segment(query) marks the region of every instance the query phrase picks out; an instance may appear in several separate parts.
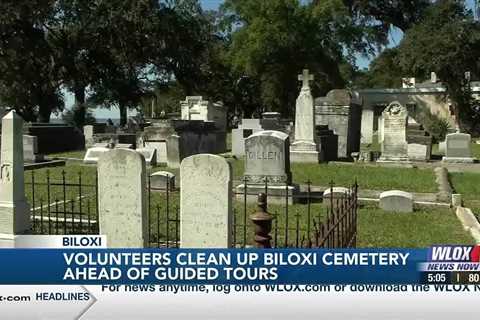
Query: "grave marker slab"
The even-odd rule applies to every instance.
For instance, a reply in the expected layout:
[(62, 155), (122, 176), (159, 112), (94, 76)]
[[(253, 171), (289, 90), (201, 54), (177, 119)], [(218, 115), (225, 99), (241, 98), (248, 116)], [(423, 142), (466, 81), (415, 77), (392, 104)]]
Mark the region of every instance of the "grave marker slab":
[(406, 133), (408, 113), (406, 108), (398, 102), (392, 102), (384, 111), (382, 115), (383, 121), (383, 132), (382, 151), (382, 155), (380, 161), (408, 161), (408, 152), (407, 137)]
[(84, 157), (83, 163), (88, 164), (97, 164), (99, 160), (99, 158), (102, 154), (107, 152), (113, 149), (111, 149), (104, 147), (93, 147), (88, 149)]
[(150, 185), (151, 189), (154, 189), (165, 190), (169, 187), (169, 190), (174, 190), (175, 188), (175, 176), (173, 173), (165, 171), (159, 171), (150, 175)]
[(291, 183), (291, 176), (289, 156), (289, 136), (283, 132), (275, 131), (259, 131), (247, 138), (245, 141), (246, 156), (245, 161), (245, 176), (250, 183), (264, 183), (265, 178), (271, 183)]
[(390, 190), (392, 191), (387, 191), (380, 194), (380, 208), (386, 211), (401, 212), (413, 212), (413, 197), (411, 193), (406, 192), (398, 190)]
[(232, 169), (230, 164), (222, 157), (210, 154), (199, 154), (185, 158), (181, 163), (180, 171), (181, 179), (180, 214), (180, 243), (182, 248), (227, 248), (232, 246), (233, 224), (232, 199)]
[(140, 149), (136, 149), (136, 153), (137, 152), (143, 155), (145, 159), (147, 165), (154, 166), (157, 164), (157, 153), (156, 149), (142, 148), (138, 148)]
[(443, 157), (443, 161), (447, 162), (451, 162), (472, 163), (476, 159), (472, 158), (471, 149), (471, 135), (463, 133), (451, 133), (446, 136), (445, 147), (445, 157)]
[(98, 166), (98, 193), (100, 234), (107, 236), (107, 241), (108, 247), (119, 248), (140, 248), (145, 247), (149, 244), (148, 231), (148, 220), (146, 192), (146, 168), (144, 158), (138, 153), (133, 150), (125, 149), (114, 149), (102, 154), (99, 159)]

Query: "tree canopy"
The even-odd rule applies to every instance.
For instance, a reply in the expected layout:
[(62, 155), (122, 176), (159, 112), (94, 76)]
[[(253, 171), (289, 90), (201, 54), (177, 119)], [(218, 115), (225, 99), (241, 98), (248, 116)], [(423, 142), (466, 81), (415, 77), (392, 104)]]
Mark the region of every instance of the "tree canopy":
[[(48, 121), (52, 112), (61, 112), (64, 108), (62, 90), (66, 89), (75, 95), (74, 118), (78, 125), (85, 123), (89, 105), (120, 109), (121, 124), (126, 123), (127, 108), (151, 108), (151, 101), (170, 110), (179, 95), (203, 95), (212, 100), (222, 100), (232, 113), (242, 113), (247, 116), (269, 110), (282, 112), (284, 116), (292, 116), (299, 85), (296, 75), (306, 67), (316, 76), (311, 88), (317, 97), (334, 88), (352, 87), (398, 87), (402, 76), (426, 77), (434, 70), (446, 85), (452, 98), (459, 107), (460, 117), (475, 119), (476, 112), (464, 76), (464, 71), (470, 71), (474, 79), (478, 74), (479, 26), (463, 1), (450, 0), (374, 1), (352, 0), (287, 0), (269, 1), (247, 0), (225, 0), (218, 11), (204, 11), (199, 0), (86, 0), (49, 0), (45, 1), (5, 0), (0, 3), (0, 101), (3, 106), (16, 109), (27, 121)], [(393, 27), (404, 31), (404, 38), (397, 47), (385, 49)], [(375, 57), (368, 70), (359, 71), (355, 60), (360, 56)]]

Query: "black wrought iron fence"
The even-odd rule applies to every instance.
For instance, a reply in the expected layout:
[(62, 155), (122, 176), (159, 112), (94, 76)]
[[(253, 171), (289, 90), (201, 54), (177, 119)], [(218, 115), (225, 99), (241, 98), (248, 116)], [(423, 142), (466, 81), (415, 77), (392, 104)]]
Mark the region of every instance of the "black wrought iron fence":
[[(356, 184), (339, 192), (331, 183), (329, 197), (324, 196), (324, 191), (314, 187), (309, 180), (303, 186), (293, 187), (288, 185), (270, 184), (266, 181), (264, 185), (252, 184), (244, 179), (242, 188), (236, 188), (233, 194), (233, 245), (238, 248), (257, 246), (264, 247), (267, 240), (270, 247), (301, 247), (305, 248), (320, 247), (356, 247), (358, 199), (357, 198), (358, 185)], [(81, 172), (56, 171), (54, 175), (48, 170), (32, 170), (25, 174), (26, 194), (31, 206), (32, 234), (99, 234), (98, 187), (98, 179), (96, 171), (87, 173)], [(171, 184), (168, 178), (162, 186), (153, 185), (149, 176), (147, 186), (150, 247), (179, 248), (180, 214), (180, 191)], [(255, 218), (259, 212), (263, 218), (270, 217), (268, 225), (259, 225), (262, 221)], [(257, 199), (259, 193), (264, 194), (264, 200), (260, 206)]]
[[(294, 188), (288, 185), (269, 185), (267, 181), (260, 189), (258, 184), (250, 184), (244, 179), (242, 189), (233, 192), (234, 199), (233, 239), (233, 245), (238, 248), (244, 248), (258, 245), (255, 240), (255, 226), (252, 222), (252, 216), (257, 210), (257, 199), (259, 192), (264, 193), (268, 201), (268, 213), (272, 216), (271, 225), (271, 246), (280, 248), (285, 247), (354, 247), (356, 244), (358, 203), (357, 198), (358, 185), (356, 183), (342, 192), (335, 191), (332, 183), (330, 187), (330, 196), (324, 198), (324, 190), (312, 190), (313, 186), (309, 180), (300, 188)], [(180, 214), (180, 191), (171, 187), (168, 179), (162, 187), (153, 187), (149, 178), (148, 187), (148, 201), (150, 224), (150, 239), (152, 247), (179, 247)]]
[(96, 171), (92, 182), (92, 175), (88, 175), (88, 179), (84, 179), (84, 173), (81, 171), (73, 173), (68, 173), (64, 170), (54, 175), (48, 170), (29, 170), (25, 175), (26, 195), (31, 205), (31, 215), (32, 229), (29, 231), (33, 234), (98, 234), (99, 230), (98, 221), (98, 208), (97, 204), (98, 194), (98, 181)]

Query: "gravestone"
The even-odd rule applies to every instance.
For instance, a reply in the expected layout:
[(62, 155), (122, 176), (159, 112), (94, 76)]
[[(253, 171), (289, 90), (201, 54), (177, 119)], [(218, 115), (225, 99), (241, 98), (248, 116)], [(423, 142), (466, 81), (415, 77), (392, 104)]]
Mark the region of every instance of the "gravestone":
[(445, 155), (442, 160), (446, 162), (450, 162), (471, 163), (476, 160), (472, 157), (471, 148), (471, 138), (470, 134), (460, 133), (451, 133), (446, 136), (445, 147)]
[(350, 158), (351, 152), (358, 152), (360, 148), (361, 128), (362, 108), (361, 106), (362, 102), (357, 92), (340, 89), (335, 89), (328, 92), (327, 96), (315, 99), (315, 125), (327, 125), (338, 137), (338, 158), (345, 159)]
[(232, 129), (232, 155), (239, 157), (245, 155), (245, 139), (254, 133), (258, 132), (263, 130), (263, 129), (260, 123), (260, 119), (242, 119), (240, 124), (237, 129)]
[(408, 146), (408, 156), (409, 160), (420, 161), (426, 161), (430, 159), (430, 154), (431, 154), (429, 146), (425, 144), (413, 143), (409, 143)]
[(138, 248), (147, 247), (149, 242), (148, 233), (149, 223), (147, 210), (146, 185), (146, 169), (144, 157), (133, 150), (125, 149), (113, 149), (101, 155), (98, 164), (98, 197), (100, 234), (107, 236), (107, 241), (108, 247), (119, 248)]
[(289, 156), (289, 136), (283, 132), (275, 131), (261, 131), (251, 135), (245, 141), (246, 156), (245, 161), (245, 178), (252, 183), (264, 183), (265, 179), (270, 183), (291, 183), (291, 176)]
[(389, 191), (383, 192), (380, 195), (380, 201), (379, 205), (382, 210), (393, 212), (413, 212), (413, 197), (411, 193), (406, 192), (398, 190), (393, 190)]
[(323, 205), (329, 208), (333, 206), (334, 209), (338, 208), (337, 207), (341, 208), (343, 203), (347, 198), (351, 196), (352, 192), (348, 188), (342, 187), (333, 187), (326, 189), (323, 193), (323, 198), (322, 196)]
[(150, 188), (153, 190), (166, 190), (168, 186), (169, 191), (170, 190), (174, 190), (175, 188), (175, 176), (173, 173), (165, 171), (159, 171), (150, 175)]
[(25, 135), (23, 135), (23, 143), (24, 157), (24, 161), (27, 163), (35, 163), (40, 162), (44, 160), (44, 158), (43, 154), (39, 154), (38, 151), (38, 144), (37, 137), (33, 136)]
[(25, 197), (24, 181), (23, 136), (23, 120), (15, 111), (11, 111), (2, 118), (1, 152), (0, 173), (0, 234), (12, 235), (22, 233), (30, 229), (30, 207)]
[(374, 128), (375, 113), (373, 107), (369, 106), (365, 106), (362, 108), (361, 121), (361, 143), (367, 144), (371, 144), (373, 142)]
[(430, 160), (431, 156), (432, 144), (432, 136), (428, 132), (424, 130), (423, 126), (415, 121), (413, 118), (409, 117), (408, 120), (407, 130), (408, 156), (409, 160), (418, 161), (426, 161)]
[(383, 122), (383, 140), (381, 145), (382, 153), (380, 161), (408, 161), (408, 157), (407, 134), (406, 136), (408, 112), (406, 108), (398, 102), (391, 102), (382, 114)]
[(170, 168), (179, 168), (181, 162), (184, 157), (181, 148), (184, 143), (182, 137), (178, 135), (174, 134), (171, 134), (167, 139), (166, 147), (167, 155), (167, 166)]
[(88, 149), (84, 157), (83, 162), (83, 163), (88, 164), (97, 164), (99, 160), (99, 157), (103, 154), (113, 149), (111, 149), (106, 147), (102, 147), (98, 146), (100, 147), (93, 147)]
[(315, 120), (313, 99), (308, 81), (313, 81), (314, 77), (310, 75), (307, 69), (304, 69), (302, 75), (298, 76), (299, 81), (302, 81), (302, 87), (299, 95), (296, 101), (295, 118), (295, 139), (290, 148), (291, 160), (293, 162), (306, 162), (319, 163), (319, 156), (318, 147), (315, 138)]
[(247, 192), (247, 201), (256, 201), (257, 193), (265, 191), (265, 181), (267, 181), (268, 187), (268, 193), (270, 202), (284, 201), (287, 191), (292, 202), (294, 194), (298, 191), (298, 186), (292, 185), (292, 177), (290, 167), (290, 159), (289, 136), (285, 133), (277, 131), (260, 131), (253, 134), (245, 140), (245, 162), (244, 179), (247, 183), (247, 190), (245, 191), (245, 184), (241, 184), (236, 188), (238, 197), (243, 197), (244, 191)]
[(142, 154), (144, 157), (147, 165), (154, 166), (157, 164), (157, 156), (156, 149), (142, 148), (138, 148), (140, 149), (136, 149), (136, 152)]
[(87, 125), (83, 127), (83, 132), (85, 139), (85, 143), (86, 147), (90, 147), (91, 146), (95, 143), (94, 140), (94, 126), (92, 125)]
[(180, 211), (180, 244), (182, 248), (225, 248), (232, 247), (233, 225), (232, 196), (232, 171), (231, 166), (223, 157), (209, 154), (198, 154), (186, 158), (182, 161), (180, 169), (181, 182)]

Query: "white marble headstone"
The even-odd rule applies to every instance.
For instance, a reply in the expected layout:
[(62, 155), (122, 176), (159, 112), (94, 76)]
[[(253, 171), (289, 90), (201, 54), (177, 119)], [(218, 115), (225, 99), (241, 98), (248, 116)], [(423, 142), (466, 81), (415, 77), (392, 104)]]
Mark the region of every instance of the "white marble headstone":
[(120, 248), (124, 247), (133, 248), (137, 248), (146, 247), (148, 243), (148, 219), (146, 195), (146, 167), (144, 157), (135, 151), (127, 149), (113, 149), (101, 155), (98, 164), (98, 194), (100, 229), (100, 234), (107, 236), (107, 241), (108, 247)]
[(30, 227), (30, 207), (25, 197), (24, 180), (23, 130), (23, 120), (15, 111), (11, 111), (2, 118), (1, 152), (0, 175), (0, 234), (17, 234), (27, 231)]
[(186, 158), (181, 162), (180, 171), (181, 182), (180, 211), (180, 244), (182, 248), (226, 248), (232, 246), (233, 224), (232, 199), (232, 172), (231, 165), (222, 157), (210, 154), (198, 154)]

